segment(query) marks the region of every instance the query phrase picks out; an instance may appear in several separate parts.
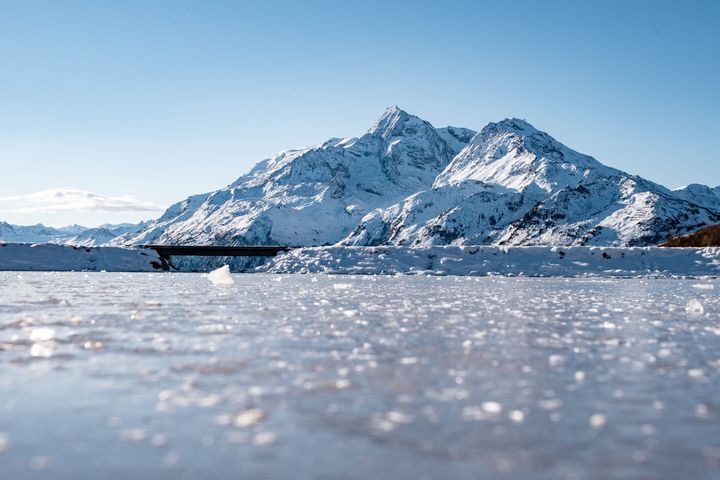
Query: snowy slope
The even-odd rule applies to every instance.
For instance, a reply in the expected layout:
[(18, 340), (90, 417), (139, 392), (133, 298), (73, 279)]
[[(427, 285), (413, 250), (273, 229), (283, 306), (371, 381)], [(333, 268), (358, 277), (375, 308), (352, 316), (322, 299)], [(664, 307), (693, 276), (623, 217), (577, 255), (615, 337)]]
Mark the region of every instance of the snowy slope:
[(452, 127), (439, 129), (393, 105), (361, 138), (334, 138), (314, 147), (285, 151), (256, 165), (250, 172), (221, 190), (191, 197), (170, 207), (162, 217), (135, 232), (110, 241), (117, 245), (158, 243), (179, 244), (280, 244), (292, 246), (333, 245), (442, 245), (446, 244), (541, 245), (651, 245), (712, 223), (720, 223), (720, 189), (694, 185), (675, 191), (604, 165), (591, 157), (572, 150), (522, 119), (508, 119), (487, 125), (480, 132)]
[(720, 210), (720, 186), (713, 188), (699, 184), (691, 184), (673, 191), (674, 196), (676, 196), (696, 204), (711, 207), (716, 210)]
[(159, 219), (138, 235), (127, 235), (114, 243), (249, 244), (320, 245), (335, 243), (353, 230), (368, 212), (394, 203), (416, 192), (430, 187), (438, 175), (476, 133), (470, 130), (451, 127), (436, 130), (431, 124), (393, 106), (387, 109), (366, 134), (358, 138), (331, 139), (319, 145), (298, 150), (289, 150), (261, 162), (251, 171), (227, 187), (212, 193), (195, 196), (173, 206)]
[(118, 236), (118, 234), (104, 227), (94, 228), (88, 229), (62, 243), (67, 245), (86, 246), (88, 247), (93, 246), (99, 246), (104, 245)]
[(118, 237), (125, 234), (131, 234), (145, 227), (148, 222), (142, 222), (138, 224), (122, 223), (124, 224), (104, 224), (95, 228), (87, 228), (79, 232), (74, 236), (61, 242), (55, 242), (68, 245), (92, 247), (97, 246), (102, 246), (106, 245)]
[(712, 196), (691, 195), (685, 191), (672, 191), (646, 180), (603, 165), (593, 158), (574, 151), (522, 120), (510, 119), (484, 127), (438, 176), (431, 189), (420, 192), (396, 204), (370, 213), (342, 243), (352, 245), (396, 244), (400, 245), (485, 244), (508, 245), (650, 245), (659, 243), (671, 236), (692, 231), (704, 225), (720, 222), (720, 206)]

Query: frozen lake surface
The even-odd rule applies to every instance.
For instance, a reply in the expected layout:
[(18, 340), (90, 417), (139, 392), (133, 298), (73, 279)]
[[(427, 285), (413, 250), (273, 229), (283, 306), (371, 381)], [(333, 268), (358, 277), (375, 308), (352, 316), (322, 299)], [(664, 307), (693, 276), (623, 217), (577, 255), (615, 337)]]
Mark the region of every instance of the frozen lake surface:
[(484, 277), (418, 277), (237, 274), (234, 285), (215, 286), (199, 274), (90, 273), (0, 273), (0, 479), (232, 479), (243, 478), (356, 479), (376, 478), (511, 479), (718, 479), (720, 473), (720, 280), (541, 279)]

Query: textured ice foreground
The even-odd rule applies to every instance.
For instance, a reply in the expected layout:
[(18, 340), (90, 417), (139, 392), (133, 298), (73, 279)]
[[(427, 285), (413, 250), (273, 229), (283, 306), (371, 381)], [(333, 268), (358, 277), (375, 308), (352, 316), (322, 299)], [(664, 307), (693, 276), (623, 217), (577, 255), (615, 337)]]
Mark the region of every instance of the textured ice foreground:
[(405, 247), (380, 246), (376, 247), (323, 247), (301, 248), (281, 254), (270, 262), (257, 268), (258, 271), (277, 273), (391, 274), (470, 275), (546, 276), (567, 277), (657, 277), (720, 276), (720, 248), (598, 247), (512, 247), (474, 246), (428, 246), (411, 248)]
[[(365, 478), (654, 479), (716, 479), (720, 474), (720, 304), (717, 280), (530, 279), (474, 277), (278, 275), (234, 275), (235, 285), (219, 289), (200, 274), (26, 273), (0, 273), (0, 478), (109, 479)], [(703, 305), (704, 313), (686, 312), (691, 298)]]

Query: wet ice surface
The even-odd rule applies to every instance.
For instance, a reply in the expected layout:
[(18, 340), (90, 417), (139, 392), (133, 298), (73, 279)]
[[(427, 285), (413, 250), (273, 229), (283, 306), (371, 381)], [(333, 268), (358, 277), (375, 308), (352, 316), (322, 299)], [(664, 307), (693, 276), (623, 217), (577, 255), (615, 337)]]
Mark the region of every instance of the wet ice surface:
[(0, 478), (100, 479), (105, 478), (321, 478), (553, 478), (581, 479), (622, 478), (719, 478), (720, 468), (720, 280), (614, 280), (233, 274), (235, 285), (216, 286), (199, 274), (40, 273), (0, 273)]

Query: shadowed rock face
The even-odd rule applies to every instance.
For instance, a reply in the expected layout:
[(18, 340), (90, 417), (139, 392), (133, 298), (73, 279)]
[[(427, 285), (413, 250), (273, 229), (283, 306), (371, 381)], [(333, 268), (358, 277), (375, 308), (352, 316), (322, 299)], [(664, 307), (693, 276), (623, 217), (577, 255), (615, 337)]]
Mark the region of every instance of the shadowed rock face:
[(365, 134), (357, 138), (333, 138), (317, 146), (283, 152), (256, 165), (250, 172), (217, 192), (193, 196), (170, 207), (162, 217), (137, 231), (114, 239), (113, 244), (165, 243), (170, 244), (278, 244), (296, 246), (340, 244), (351, 245), (427, 245), (450, 244), (538, 245), (649, 245), (720, 221), (720, 189), (694, 185), (675, 191), (604, 165), (593, 158), (570, 149), (522, 119), (508, 119), (487, 125), (479, 132), (457, 127), (435, 128), (431, 124), (392, 105)]

